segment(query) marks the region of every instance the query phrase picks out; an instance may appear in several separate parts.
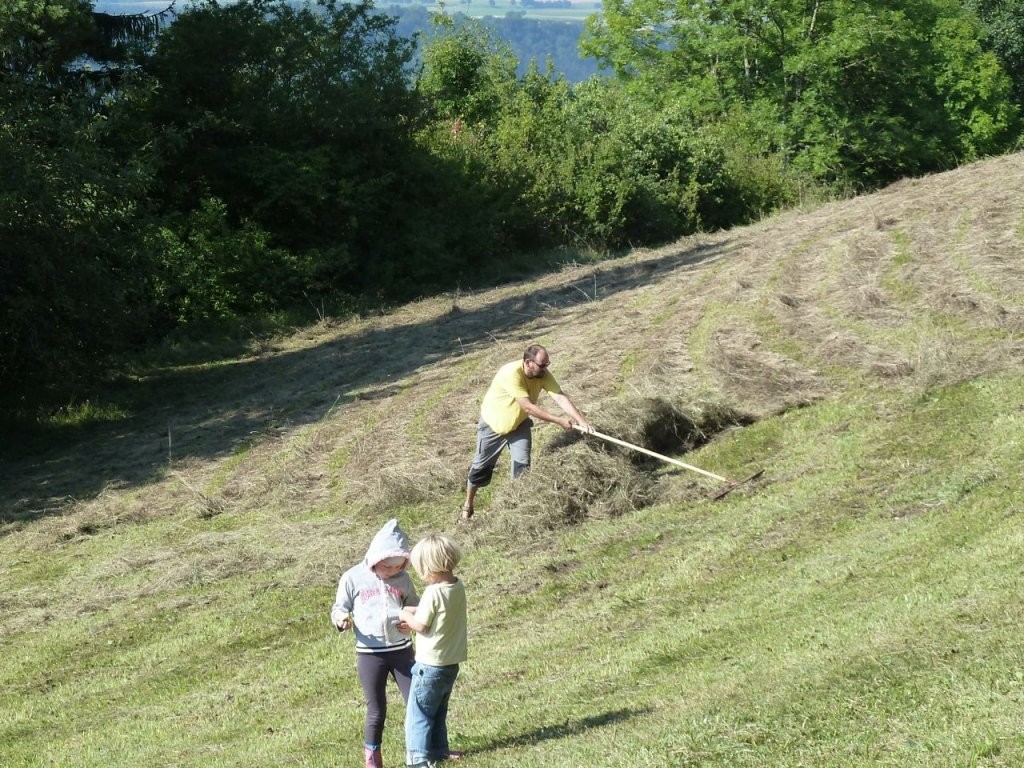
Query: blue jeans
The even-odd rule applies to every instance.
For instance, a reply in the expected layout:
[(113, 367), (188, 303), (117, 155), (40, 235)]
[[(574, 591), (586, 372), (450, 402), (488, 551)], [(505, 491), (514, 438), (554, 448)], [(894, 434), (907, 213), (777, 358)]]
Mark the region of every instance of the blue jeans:
[(406, 763), (411, 766), (448, 759), (449, 754), (447, 715), (450, 695), (459, 671), (459, 665), (437, 667), (416, 662), (412, 670), (412, 683), (409, 695), (405, 723)]

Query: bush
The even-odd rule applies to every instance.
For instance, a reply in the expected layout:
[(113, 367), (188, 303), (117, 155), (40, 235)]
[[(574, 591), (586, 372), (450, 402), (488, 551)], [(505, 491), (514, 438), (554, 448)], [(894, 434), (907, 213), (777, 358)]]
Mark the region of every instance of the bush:
[(145, 278), (151, 263), (140, 234), (148, 225), (136, 201), (144, 195), (145, 175), (138, 169), (118, 165), (97, 140), (104, 124), (93, 116), (88, 95), (53, 92), (44, 85), (0, 78), (0, 110), (6, 118), (0, 137), (0, 241), (3, 245), (0, 267), (0, 395), (16, 408), (31, 406), (42, 398), (66, 395), (100, 375), (109, 359), (146, 334), (149, 318)]

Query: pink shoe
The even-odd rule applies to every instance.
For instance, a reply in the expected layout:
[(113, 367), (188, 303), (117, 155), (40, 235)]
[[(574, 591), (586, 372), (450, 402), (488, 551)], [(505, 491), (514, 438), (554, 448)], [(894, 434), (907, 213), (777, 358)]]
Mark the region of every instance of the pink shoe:
[(364, 746), (365, 768), (383, 768), (381, 752), (379, 748), (373, 749)]
[(450, 750), (447, 759), (452, 760), (457, 760), (463, 757), (464, 753), (460, 751)]

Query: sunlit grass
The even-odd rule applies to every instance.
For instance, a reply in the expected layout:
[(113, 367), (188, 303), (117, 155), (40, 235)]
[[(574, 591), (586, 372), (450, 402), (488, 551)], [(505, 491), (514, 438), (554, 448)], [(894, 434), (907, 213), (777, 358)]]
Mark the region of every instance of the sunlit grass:
[[(472, 750), (467, 766), (571, 764), (753, 766), (891, 766), (1012, 765), (1024, 757), (1020, 733), (1021, 651), (1016, 639), (1023, 604), (1014, 566), (1024, 538), (1018, 515), (1024, 493), (1013, 478), (1024, 456), (1018, 440), (1024, 386), (1012, 376), (876, 403), (826, 403), (756, 424), (694, 459), (728, 464), (728, 455), (756, 453), (764, 457), (768, 481), (763, 490), (682, 507), (667, 504), (557, 533), (541, 546), (502, 551), (479, 546), (469, 549), (462, 573), (472, 596), (471, 658), (455, 691), (450, 719), (456, 745)], [(17, 654), (2, 668), (2, 752), (4, 765), (73, 764), (82, 766), (195, 763), (215, 766), (354, 763), (362, 713), (350, 638), (333, 632), (326, 620), (334, 584), (289, 585), (286, 540), (249, 543), (249, 555), (219, 572), (170, 552), (174, 540), (217, 547), (203, 520), (123, 528), (6, 561), (6, 596), (23, 606), (29, 588), (43, 595), (70, 580), (86, 609), (66, 617), (59, 604), (37, 609), (38, 622), (7, 635)], [(447, 525), (442, 511), (427, 506), (405, 516), (416, 531)], [(400, 762), (400, 714), (392, 714), (385, 740), (389, 765)]]
[(130, 414), (122, 405), (115, 403), (103, 403), (90, 400), (68, 404), (40, 417), (40, 425), (52, 427), (77, 427), (91, 423), (117, 421), (125, 418)]
[[(972, 281), (961, 256), (944, 250), (947, 222), (967, 242), (994, 242), (1020, 229), (1018, 212), (925, 222), (922, 179), (905, 205), (895, 192), (886, 199), (884, 221), (871, 199), (698, 241), (481, 292), (433, 299), (363, 319), (319, 323), (219, 362), (171, 355), (168, 377), (69, 409), (44, 433), (52, 448), (30, 453), (20, 438), (6, 447), (19, 463), (4, 474), (5, 518), (0, 534), (0, 766), (360, 766), (363, 711), (352, 637), (334, 631), (327, 619), (339, 575), (360, 559), (383, 520), (396, 515), (415, 539), (430, 531), (448, 531), (463, 544), (470, 603), (470, 655), (454, 691), (449, 726), (466, 768), (525, 766), (812, 768), (1012, 768), (1024, 764), (1024, 652), (1020, 644), (1024, 387), (1015, 335), (1020, 270), (999, 251), (980, 253), (970, 265), (986, 278)], [(567, 520), (553, 502), (528, 519), (522, 499), (596, 498), (589, 485), (617, 485), (583, 461), (589, 442), (561, 443), (556, 427), (538, 427), (534, 470), (512, 484), (504, 458), (470, 525), (455, 525), (481, 395), (498, 363), (520, 352), (525, 338), (551, 343), (560, 379), (599, 425), (619, 408), (658, 397), (688, 411), (725, 406), (752, 416), (686, 451), (685, 460), (736, 479), (765, 473), (716, 501), (719, 482), (671, 466), (643, 470), (656, 492), (635, 505)], [(402, 704), (393, 685), (383, 747), (386, 766), (403, 761)], [(913, 290), (880, 289), (900, 248)], [(947, 280), (978, 294), (953, 305)], [(892, 225), (912, 220), (899, 244), (890, 234)]]

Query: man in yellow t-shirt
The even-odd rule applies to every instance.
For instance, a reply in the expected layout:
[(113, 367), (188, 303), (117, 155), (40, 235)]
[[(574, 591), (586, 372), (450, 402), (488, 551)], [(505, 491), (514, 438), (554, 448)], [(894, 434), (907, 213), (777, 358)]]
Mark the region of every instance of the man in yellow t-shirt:
[[(461, 519), (468, 520), (474, 514), (474, 501), (477, 490), (490, 483), (494, 468), (503, 449), (508, 445), (511, 455), (511, 475), (516, 478), (530, 466), (532, 417), (558, 425), (567, 430), (573, 429), (573, 421), (588, 431), (594, 429), (581, 414), (568, 396), (564, 394), (549, 369), (550, 360), (547, 350), (541, 345), (531, 345), (524, 353), (522, 360), (510, 362), (499, 369), (483, 399), (478, 427), (476, 452), (469, 471), (466, 499), (461, 511)], [(537, 402), (542, 391), (546, 391), (569, 417), (559, 417), (538, 406)]]

